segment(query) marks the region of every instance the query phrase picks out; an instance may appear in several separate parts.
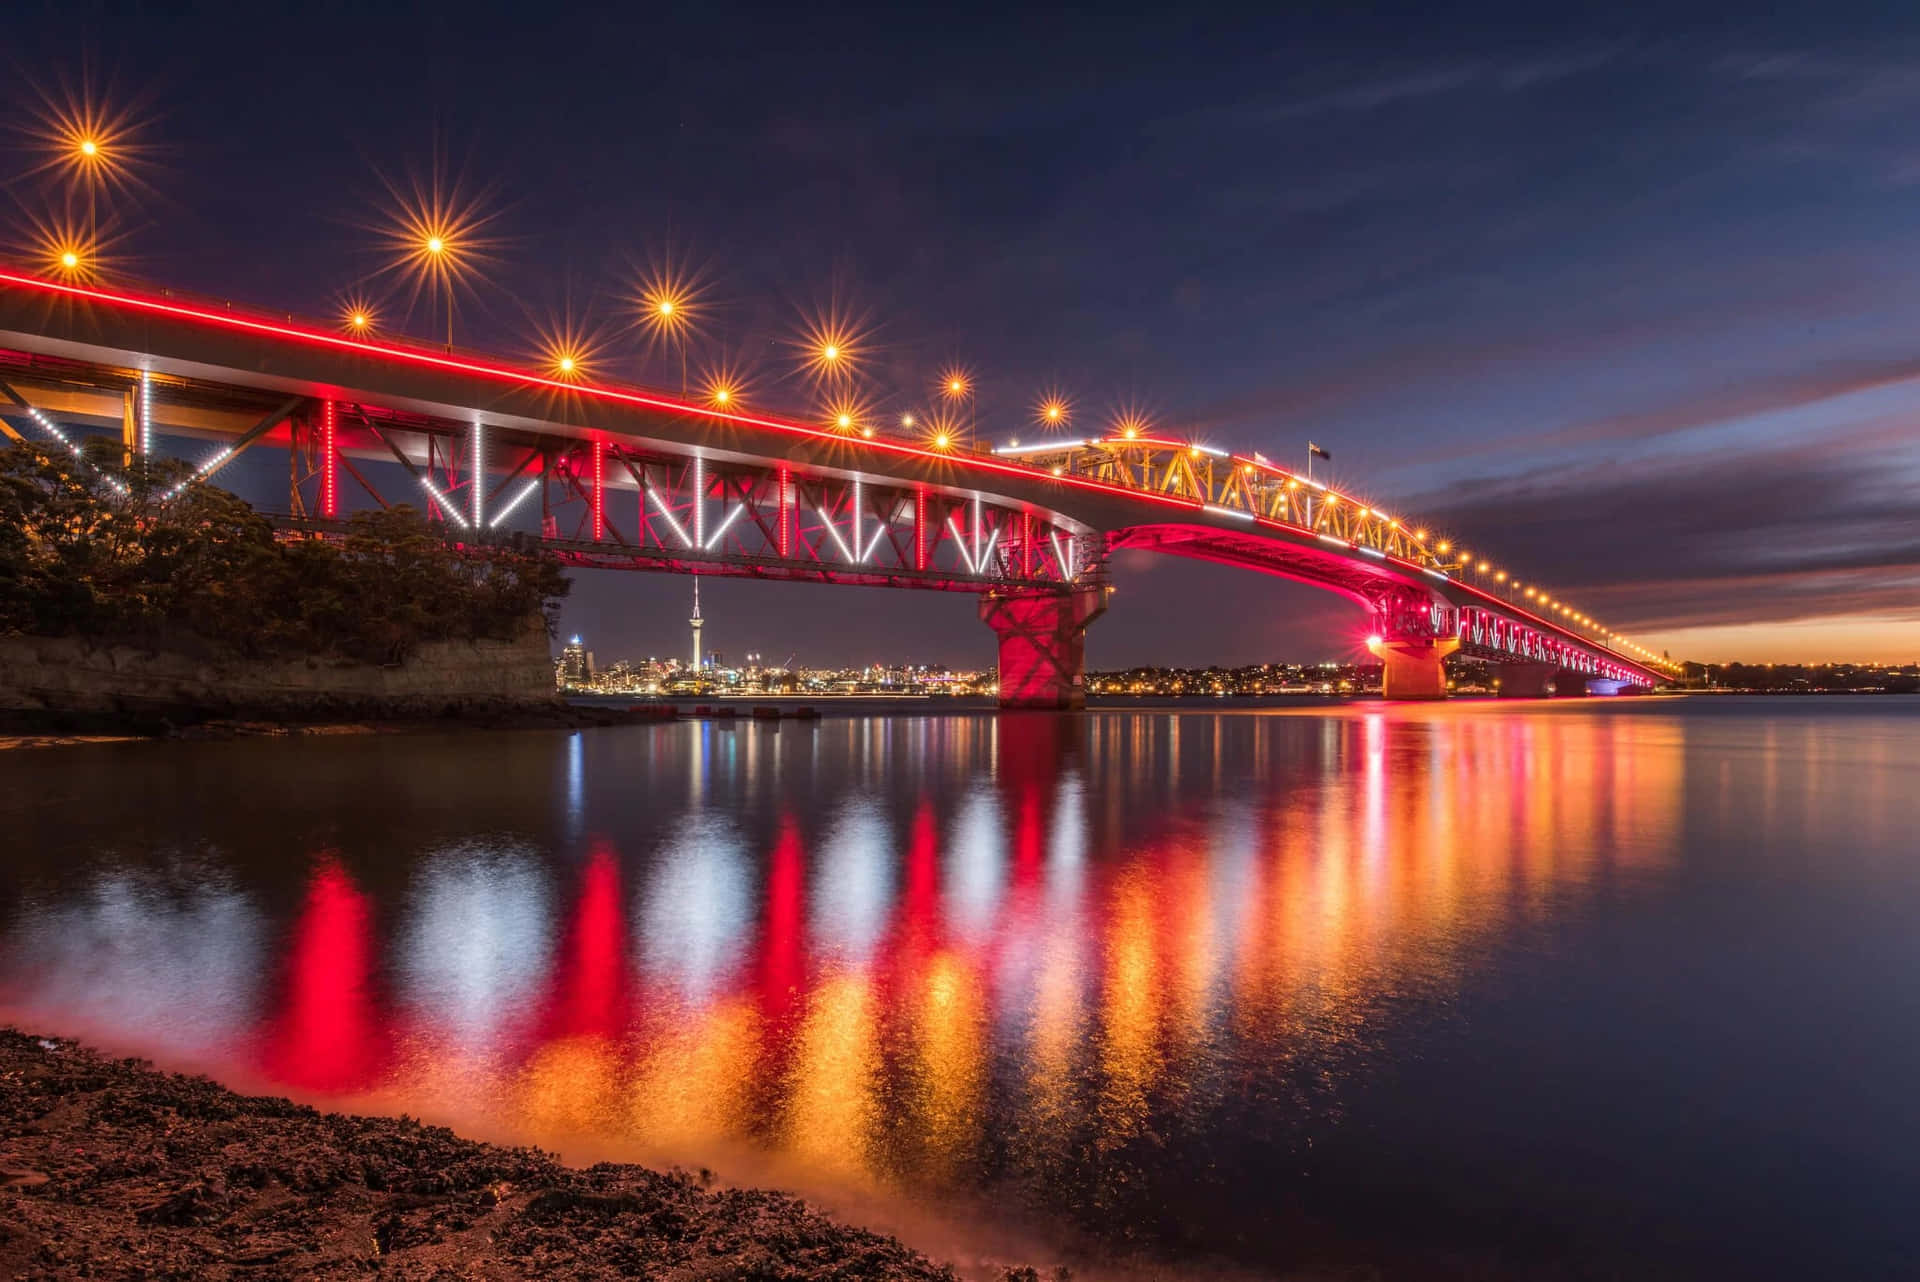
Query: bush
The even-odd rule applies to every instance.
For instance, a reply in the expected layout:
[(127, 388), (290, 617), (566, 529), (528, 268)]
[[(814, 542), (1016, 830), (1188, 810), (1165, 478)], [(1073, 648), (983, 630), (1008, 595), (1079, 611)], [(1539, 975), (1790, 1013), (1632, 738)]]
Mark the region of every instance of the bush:
[(541, 552), (501, 546), (455, 547), (419, 511), (403, 506), (354, 516), (344, 538), (277, 534), (267, 519), (231, 492), (190, 482), (190, 469), (174, 462), (124, 467), (115, 446), (89, 454), (86, 464), (23, 443), (0, 451), (0, 632), (152, 641), (182, 632), (249, 655), (325, 655), (378, 663), (400, 662), (425, 640), (512, 638), (538, 616), (551, 631), (570, 583), (558, 561)]

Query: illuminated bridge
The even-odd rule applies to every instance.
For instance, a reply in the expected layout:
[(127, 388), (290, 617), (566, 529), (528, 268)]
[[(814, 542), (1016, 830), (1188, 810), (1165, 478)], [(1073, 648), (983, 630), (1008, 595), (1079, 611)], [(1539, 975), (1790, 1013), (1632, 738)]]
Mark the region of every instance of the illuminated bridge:
[[(1072, 707), (1083, 703), (1083, 632), (1106, 605), (1108, 555), (1138, 547), (1289, 578), (1341, 593), (1368, 609), (1388, 698), (1444, 696), (1443, 658), (1455, 652), (1501, 665), (1502, 694), (1534, 695), (1650, 687), (1664, 678), (1652, 655), (1539, 591), (1477, 573), (1484, 565), (1416, 526), (1265, 460), (1131, 430), (1105, 438), (1010, 445), (988, 453), (821, 427), (741, 409), (699, 405), (636, 387), (570, 380), (480, 357), (388, 339), (346, 336), (311, 323), (178, 296), (66, 283), (0, 270), (0, 427), (9, 437), (76, 446), (83, 433), (117, 432), (130, 456), (178, 455), (209, 481), (246, 450), (279, 450), (287, 462), (285, 528), (327, 535), (356, 507), (417, 502), (459, 542), (532, 538), (575, 565), (972, 592), (998, 640), (1002, 705)], [(365, 464), (397, 463), (407, 494), (380, 491)]]

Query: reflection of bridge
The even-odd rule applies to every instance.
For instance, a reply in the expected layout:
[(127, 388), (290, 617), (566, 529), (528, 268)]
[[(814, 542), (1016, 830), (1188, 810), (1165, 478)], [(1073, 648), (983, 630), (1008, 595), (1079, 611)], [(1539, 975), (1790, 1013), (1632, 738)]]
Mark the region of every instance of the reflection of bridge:
[(1503, 664), (1503, 691), (1524, 695), (1653, 685), (1660, 675), (1591, 619), (1467, 582), (1464, 556), (1397, 519), (1264, 460), (1144, 435), (1011, 447), (989, 454), (835, 431), (748, 411), (703, 406), (625, 386), (580, 383), (446, 350), (342, 336), (295, 320), (163, 295), (142, 295), (0, 272), (0, 421), (8, 435), (71, 440), (75, 431), (118, 431), (131, 455), (157, 454), (163, 438), (210, 479), (242, 452), (263, 444), (286, 451), (289, 527), (327, 532), (356, 505), (390, 502), (360, 467), (370, 459), (398, 465), (455, 539), (534, 537), (573, 564), (974, 592), (999, 639), (1002, 703), (1062, 707), (1081, 704), (1084, 628), (1105, 607), (1107, 554), (1131, 546), (1239, 566), (1336, 590), (1373, 612), (1372, 651), (1383, 659), (1388, 697), (1443, 696), (1442, 659), (1454, 651)]

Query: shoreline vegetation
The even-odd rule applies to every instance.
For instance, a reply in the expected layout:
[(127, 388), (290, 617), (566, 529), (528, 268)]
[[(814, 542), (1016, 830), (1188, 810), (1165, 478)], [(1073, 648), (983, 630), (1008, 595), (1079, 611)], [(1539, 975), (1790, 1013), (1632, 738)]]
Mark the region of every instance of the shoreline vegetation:
[[(890, 1279), (954, 1282), (960, 1275), (888, 1236), (835, 1222), (787, 1193), (715, 1187), (710, 1174), (609, 1163), (572, 1168), (540, 1150), (479, 1143), (416, 1121), (324, 1113), (280, 1098), (243, 1096), (203, 1078), (162, 1072), (139, 1060), (109, 1058), (68, 1040), (37, 1036), (0, 1028), (0, 1276), (177, 1278), (205, 1282), (244, 1278), (549, 1279), (570, 1282), (637, 1276), (681, 1282), (733, 1282)], [(993, 1275), (1014, 1282), (1066, 1279), (1066, 1271), (995, 1266)]]
[(555, 698), (548, 641), (570, 583), (558, 559), (520, 538), (456, 546), (424, 514), (406, 505), (354, 515), (336, 537), (285, 535), (241, 498), (198, 480), (178, 461), (127, 462), (115, 443), (96, 438), (75, 458), (22, 442), (0, 452), (0, 728), (37, 737), (173, 735), (204, 722), (310, 724), (431, 722), (577, 724), (582, 718)]
[(557, 559), (513, 542), (455, 547), (418, 511), (406, 505), (353, 515), (340, 538), (279, 537), (268, 518), (231, 492), (196, 482), (190, 469), (175, 461), (123, 464), (117, 450), (91, 450), (80, 465), (28, 443), (0, 449), (0, 634), (82, 638), (163, 646), (258, 659), (289, 656), (377, 665), (400, 665), (431, 641), (515, 641), (536, 618), (551, 632), (570, 583)]

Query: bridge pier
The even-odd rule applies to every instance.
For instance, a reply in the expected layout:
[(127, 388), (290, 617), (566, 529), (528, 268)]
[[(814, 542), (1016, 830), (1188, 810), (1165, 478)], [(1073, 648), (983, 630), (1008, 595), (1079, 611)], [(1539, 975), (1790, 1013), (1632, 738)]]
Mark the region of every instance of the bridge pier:
[(1569, 669), (1559, 669), (1554, 673), (1555, 698), (1586, 697), (1590, 694), (1588, 685), (1590, 678), (1587, 674)]
[(1447, 698), (1444, 659), (1461, 646), (1456, 608), (1422, 590), (1398, 587), (1375, 600), (1374, 633), (1367, 640), (1368, 649), (1383, 662), (1382, 697), (1392, 700), (1434, 700)]
[(1544, 698), (1550, 695), (1549, 684), (1556, 671), (1554, 665), (1535, 662), (1523, 663), (1509, 663), (1500, 665), (1498, 696), (1502, 698)]
[(1080, 586), (1069, 592), (992, 592), (980, 599), (979, 615), (998, 636), (999, 707), (1005, 708), (1077, 710), (1085, 707), (1084, 640), (1086, 627), (1105, 610), (1107, 593), (1104, 585)]
[(1585, 697), (1589, 692), (1588, 686), (1591, 679), (1587, 674), (1560, 667), (1554, 663), (1532, 662), (1501, 665), (1499, 697), (1508, 698)]
[(1437, 700), (1447, 698), (1444, 658), (1459, 646), (1459, 638), (1435, 638), (1423, 640), (1383, 640), (1369, 639), (1369, 650), (1383, 661), (1382, 697), (1391, 700)]

